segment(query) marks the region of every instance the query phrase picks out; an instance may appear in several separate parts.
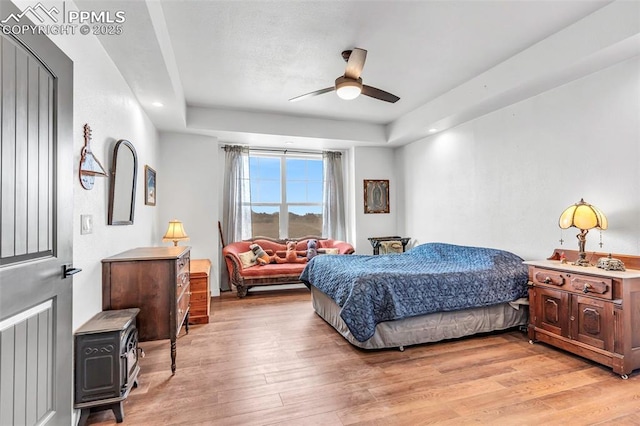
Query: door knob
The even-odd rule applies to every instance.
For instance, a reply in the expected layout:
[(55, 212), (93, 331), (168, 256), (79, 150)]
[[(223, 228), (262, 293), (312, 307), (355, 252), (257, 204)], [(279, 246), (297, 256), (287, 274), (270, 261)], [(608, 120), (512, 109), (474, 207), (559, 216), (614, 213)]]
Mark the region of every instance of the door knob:
[(73, 267), (72, 264), (66, 264), (62, 266), (63, 272), (63, 279), (65, 279), (69, 277), (82, 271), (82, 269)]

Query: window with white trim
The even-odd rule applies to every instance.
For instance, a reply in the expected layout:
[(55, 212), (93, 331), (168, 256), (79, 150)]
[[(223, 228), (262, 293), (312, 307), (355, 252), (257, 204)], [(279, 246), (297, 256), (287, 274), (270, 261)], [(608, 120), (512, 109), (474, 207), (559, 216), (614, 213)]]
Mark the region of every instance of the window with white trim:
[(251, 211), (252, 237), (263, 236), (282, 239), (303, 237), (309, 235), (322, 236), (323, 164), (322, 156), (317, 154), (263, 154), (251, 153), (249, 159), (249, 172), (251, 192)]

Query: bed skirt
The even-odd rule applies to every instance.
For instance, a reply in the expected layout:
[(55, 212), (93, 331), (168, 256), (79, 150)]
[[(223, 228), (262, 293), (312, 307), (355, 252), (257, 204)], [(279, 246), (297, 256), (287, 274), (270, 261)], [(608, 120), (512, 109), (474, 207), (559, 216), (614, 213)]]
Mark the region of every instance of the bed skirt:
[(348, 341), (355, 346), (365, 349), (376, 349), (398, 347), (403, 348), (410, 345), (432, 342), (472, 335), (479, 333), (501, 330), (528, 324), (528, 299), (521, 299), (509, 303), (449, 312), (441, 312), (398, 320), (384, 322), (377, 325), (375, 334), (368, 340), (361, 342), (355, 339), (340, 316), (340, 307), (330, 298), (312, 285), (310, 287), (313, 306), (316, 313), (332, 326)]

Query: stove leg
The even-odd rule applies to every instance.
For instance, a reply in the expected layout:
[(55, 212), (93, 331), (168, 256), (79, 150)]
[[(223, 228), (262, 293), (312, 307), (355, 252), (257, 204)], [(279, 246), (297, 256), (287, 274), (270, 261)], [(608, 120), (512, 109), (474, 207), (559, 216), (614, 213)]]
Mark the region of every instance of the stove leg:
[(122, 423), (124, 419), (124, 415), (123, 402), (121, 401), (116, 403), (112, 404), (111, 408), (114, 414), (117, 423)]
[(87, 420), (90, 414), (90, 408), (83, 408), (82, 410), (81, 408), (81, 413), (80, 418), (78, 422), (78, 426), (85, 426)]

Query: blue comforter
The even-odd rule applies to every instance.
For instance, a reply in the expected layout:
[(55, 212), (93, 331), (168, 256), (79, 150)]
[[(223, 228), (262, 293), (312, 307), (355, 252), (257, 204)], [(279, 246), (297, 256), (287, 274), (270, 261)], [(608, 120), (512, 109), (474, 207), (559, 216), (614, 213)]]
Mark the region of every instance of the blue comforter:
[(312, 285), (333, 299), (341, 308), (340, 315), (357, 341), (365, 341), (374, 335), (376, 325), (381, 322), (442, 311), (450, 311), (492, 305), (511, 301), (527, 295), (527, 269), (521, 258), (512, 253), (494, 249), (462, 246), (440, 243), (428, 243), (416, 247), (402, 254), (373, 256), (363, 255), (323, 255), (314, 257), (307, 265), (299, 278), (308, 285)]

